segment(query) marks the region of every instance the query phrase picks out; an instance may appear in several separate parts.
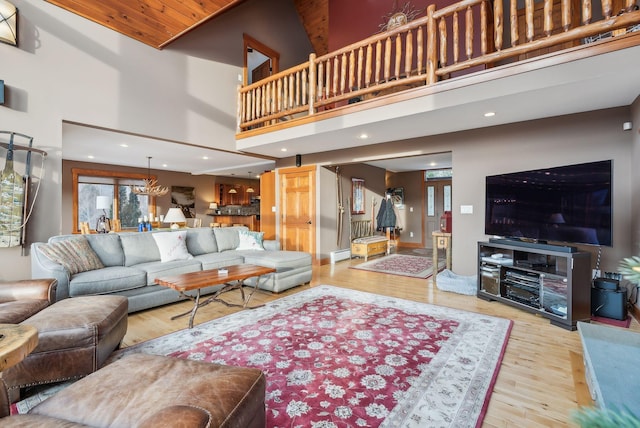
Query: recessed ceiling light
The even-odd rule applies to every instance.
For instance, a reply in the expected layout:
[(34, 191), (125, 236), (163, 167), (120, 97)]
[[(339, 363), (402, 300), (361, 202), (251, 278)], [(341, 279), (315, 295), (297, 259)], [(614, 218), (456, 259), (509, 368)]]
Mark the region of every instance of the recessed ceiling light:
[(130, 147), (126, 144), (124, 143), (123, 143), (119, 145), (124, 148)]
[(94, 159), (94, 157), (95, 156), (91, 155), (86, 156), (90, 159)]
[(360, 139), (367, 139), (369, 138), (368, 134), (364, 133), (362, 133), (357, 137)]
[(163, 165), (162, 163), (162, 167), (166, 167), (164, 168), (168, 167), (168, 164), (164, 163)]
[(208, 156), (203, 156), (202, 159), (204, 160), (208, 160), (209, 159)]
[(428, 165), (432, 166), (436, 166), (438, 164), (434, 161), (433, 161)]
[(490, 112), (486, 112), (484, 115), (484, 117), (491, 117), (495, 116), (496, 113), (491, 111)]
[(282, 153), (283, 152), (286, 152), (288, 150), (285, 148), (281, 148)]

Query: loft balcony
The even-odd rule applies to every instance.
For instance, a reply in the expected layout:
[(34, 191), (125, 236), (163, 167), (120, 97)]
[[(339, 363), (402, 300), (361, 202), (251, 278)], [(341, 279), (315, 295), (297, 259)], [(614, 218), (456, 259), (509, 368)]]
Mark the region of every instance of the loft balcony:
[[(384, 142), (631, 104), (640, 93), (640, 83), (635, 70), (640, 69), (640, 14), (634, 0), (545, 0), (539, 3), (526, 0), (524, 8), (517, 9), (517, 1), (492, 3), (486, 0), (464, 0), (438, 10), (433, 5), (428, 7), (427, 16), (319, 57), (311, 54), (307, 62), (238, 89), (237, 146), (238, 150), (279, 157), (279, 148), (285, 143), (297, 153), (313, 153)], [(490, 110), (501, 109), (500, 117), (489, 123), (476, 112), (483, 109)], [(355, 138), (361, 129), (377, 128), (374, 139), (364, 142)]]

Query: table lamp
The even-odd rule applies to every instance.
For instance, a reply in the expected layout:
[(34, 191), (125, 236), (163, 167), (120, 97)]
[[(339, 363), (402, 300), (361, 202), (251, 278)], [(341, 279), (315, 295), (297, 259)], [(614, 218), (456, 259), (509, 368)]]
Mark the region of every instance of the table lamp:
[(215, 202), (213, 202), (209, 204), (209, 209), (204, 213), (207, 215), (212, 216), (216, 215), (217, 210), (218, 208), (218, 204)]
[(186, 219), (181, 209), (177, 208), (170, 208), (164, 218), (164, 223), (171, 223), (170, 229), (179, 229), (180, 225), (177, 223), (185, 223)]
[(106, 210), (111, 208), (111, 197), (107, 196), (97, 196), (96, 201), (96, 209), (103, 209), (103, 214), (98, 218), (96, 226), (96, 231), (99, 233), (107, 233), (110, 229), (110, 220), (107, 216)]

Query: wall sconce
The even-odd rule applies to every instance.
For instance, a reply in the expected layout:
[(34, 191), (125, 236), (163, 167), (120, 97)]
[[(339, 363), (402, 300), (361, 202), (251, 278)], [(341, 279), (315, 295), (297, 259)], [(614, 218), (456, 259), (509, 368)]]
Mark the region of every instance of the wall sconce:
[(252, 187), (248, 187), (246, 190), (247, 193), (254, 193), (255, 191)]
[(232, 188), (227, 192), (230, 194), (236, 194), (237, 192), (237, 190), (233, 188)]
[(0, 42), (6, 43), (15, 46), (18, 44), (17, 35), (17, 8), (11, 3), (5, 0), (0, 0)]

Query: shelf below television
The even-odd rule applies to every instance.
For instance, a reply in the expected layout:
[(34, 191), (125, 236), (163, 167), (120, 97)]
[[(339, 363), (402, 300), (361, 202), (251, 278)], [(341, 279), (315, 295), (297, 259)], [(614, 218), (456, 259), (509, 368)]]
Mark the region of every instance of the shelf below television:
[(551, 244), (531, 241), (527, 241), (515, 239), (505, 238), (491, 238), (489, 242), (521, 247), (538, 249), (550, 251), (564, 252), (573, 253), (578, 251), (577, 247), (565, 245), (559, 244)]
[(590, 272), (590, 254), (586, 252), (559, 250), (555, 245), (541, 244), (537, 247), (521, 246), (503, 239), (499, 242), (478, 242), (478, 287), (477, 296), (486, 300), (495, 300), (548, 318), (552, 324), (571, 330), (576, 329), (576, 322), (590, 320), (591, 302), (589, 291), (591, 287)]

